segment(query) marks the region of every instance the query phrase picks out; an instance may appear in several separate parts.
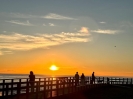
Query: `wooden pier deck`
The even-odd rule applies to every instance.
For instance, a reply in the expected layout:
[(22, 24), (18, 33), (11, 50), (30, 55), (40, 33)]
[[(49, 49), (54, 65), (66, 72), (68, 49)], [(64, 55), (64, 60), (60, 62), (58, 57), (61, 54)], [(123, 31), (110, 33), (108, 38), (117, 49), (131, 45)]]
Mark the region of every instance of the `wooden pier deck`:
[[(121, 91), (120, 89), (128, 90), (127, 96), (131, 97), (130, 93), (132, 90), (132, 79), (125, 78), (119, 79), (121, 78), (110, 78), (109, 82), (107, 82), (107, 78), (101, 77), (98, 78), (99, 81), (101, 80), (102, 82), (98, 82), (97, 80), (96, 84), (90, 84), (90, 77), (86, 77), (86, 82), (84, 85), (76, 86), (75, 85), (75, 79), (72, 77), (58, 77), (54, 78), (36, 78), (35, 84), (34, 86), (30, 86), (30, 84), (29, 79), (16, 79), (18, 80), (12, 79), (6, 79), (0, 80), (0, 99), (48, 99), (46, 98), (53, 99), (98, 99), (108, 99), (107, 97), (115, 96), (116, 95), (117, 97), (117, 93), (121, 93)], [(119, 86), (127, 86), (125, 87), (117, 87)], [(116, 99), (116, 98), (108, 98), (111, 99)], [(127, 99), (131, 99), (129, 98), (124, 98)], [(120, 99), (118, 97), (117, 99)], [(124, 90), (123, 92), (125, 92)], [(123, 99), (122, 97), (121, 99)], [(112, 93), (113, 92), (115, 93)]]
[(111, 85), (113, 86), (107, 86), (101, 87), (90, 89), (77, 93), (69, 94), (70, 95), (65, 95), (58, 97), (50, 98), (53, 99), (133, 99), (133, 87), (129, 87), (131, 88), (123, 86), (119, 87), (120, 86), (115, 86)]

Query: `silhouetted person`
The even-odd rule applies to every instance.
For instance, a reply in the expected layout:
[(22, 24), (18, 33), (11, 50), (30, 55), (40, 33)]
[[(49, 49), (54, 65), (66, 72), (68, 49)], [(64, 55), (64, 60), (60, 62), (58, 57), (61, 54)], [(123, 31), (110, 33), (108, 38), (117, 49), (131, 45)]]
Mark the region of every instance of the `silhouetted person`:
[(78, 86), (79, 84), (79, 76), (78, 72), (76, 72), (75, 77), (75, 86)]
[(30, 71), (29, 80), (31, 86), (31, 90), (33, 93), (34, 89), (33, 87), (34, 87), (35, 76), (33, 72), (34, 71)]
[(92, 84), (95, 84), (95, 76), (93, 71), (92, 76)]
[(81, 85), (85, 85), (85, 78), (84, 73), (82, 73), (81, 78)]

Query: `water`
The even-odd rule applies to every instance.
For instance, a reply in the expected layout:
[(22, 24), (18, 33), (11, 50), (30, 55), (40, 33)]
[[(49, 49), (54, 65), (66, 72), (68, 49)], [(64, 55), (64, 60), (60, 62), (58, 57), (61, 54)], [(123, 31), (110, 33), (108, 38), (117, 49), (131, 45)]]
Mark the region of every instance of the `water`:
[[(0, 74), (0, 79), (16, 79), (25, 78), (29, 78), (29, 74)], [(72, 75), (59, 75), (55, 76), (47, 75), (42, 75), (38, 74), (34, 76), (36, 76), (36, 78), (40, 78), (53, 77), (72, 77)]]
[[(29, 74), (0, 74), (0, 79), (14, 79), (27, 78), (29, 77)], [(36, 75), (37, 78), (43, 78), (47, 76), (44, 75)]]

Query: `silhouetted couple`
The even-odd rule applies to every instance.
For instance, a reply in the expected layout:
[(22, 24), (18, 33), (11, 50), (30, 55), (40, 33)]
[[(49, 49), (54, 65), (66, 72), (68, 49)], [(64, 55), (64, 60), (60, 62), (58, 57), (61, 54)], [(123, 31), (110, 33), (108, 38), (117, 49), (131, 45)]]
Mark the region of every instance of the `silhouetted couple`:
[(34, 71), (30, 71), (29, 80), (31, 88), (32, 93), (34, 90), (33, 86), (34, 87), (35, 76), (33, 72)]
[[(76, 72), (75, 77), (75, 86), (78, 86), (79, 84), (79, 76), (78, 72)], [(85, 77), (83, 73), (82, 72), (81, 79), (81, 85), (84, 85), (85, 83)]]

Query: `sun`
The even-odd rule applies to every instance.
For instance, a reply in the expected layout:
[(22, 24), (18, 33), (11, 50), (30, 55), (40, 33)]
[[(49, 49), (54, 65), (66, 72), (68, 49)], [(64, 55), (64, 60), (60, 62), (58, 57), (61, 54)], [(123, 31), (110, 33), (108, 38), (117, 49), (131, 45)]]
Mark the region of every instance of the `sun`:
[(54, 65), (52, 65), (49, 69), (53, 71), (58, 70), (58, 67)]

